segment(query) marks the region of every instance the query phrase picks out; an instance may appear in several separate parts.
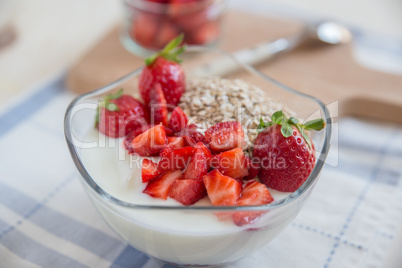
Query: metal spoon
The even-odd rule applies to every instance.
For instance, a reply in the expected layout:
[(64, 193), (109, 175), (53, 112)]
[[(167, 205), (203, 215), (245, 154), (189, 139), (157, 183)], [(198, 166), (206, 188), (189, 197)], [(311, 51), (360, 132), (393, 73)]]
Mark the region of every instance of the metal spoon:
[[(307, 43), (323, 43), (333, 45), (347, 43), (351, 41), (352, 35), (350, 31), (345, 27), (337, 23), (329, 21), (323, 21), (325, 22), (306, 24), (306, 25), (299, 34), (288, 38), (280, 38), (273, 41), (266, 42), (259, 44), (252, 48), (244, 49), (233, 53), (232, 56), (241, 62), (250, 65), (255, 65), (264, 62), (287, 52), (291, 51), (300, 46)], [(197, 69), (193, 74), (197, 76), (222, 76), (237, 70), (238, 68), (231, 59), (227, 58), (215, 59), (212, 63), (204, 65), (202, 68)]]

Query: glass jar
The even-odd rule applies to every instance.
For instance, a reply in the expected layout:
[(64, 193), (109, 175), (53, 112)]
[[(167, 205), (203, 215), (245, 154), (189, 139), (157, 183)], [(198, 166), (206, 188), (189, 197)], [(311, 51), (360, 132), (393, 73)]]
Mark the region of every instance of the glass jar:
[(221, 33), (221, 20), (224, 7), (224, 0), (124, 0), (125, 18), (125, 23), (121, 38), (123, 44), (127, 50), (136, 55), (146, 57), (161, 49), (171, 40), (183, 32), (184, 35), (184, 43), (194, 45), (213, 46), (217, 44)]

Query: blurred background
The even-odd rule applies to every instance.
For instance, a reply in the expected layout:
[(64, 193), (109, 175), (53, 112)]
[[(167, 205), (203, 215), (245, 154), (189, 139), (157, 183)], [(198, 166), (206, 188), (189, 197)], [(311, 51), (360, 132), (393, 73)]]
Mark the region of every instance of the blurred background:
[[(122, 21), (122, 2), (115, 0), (60, 0), (56, 1), (48, 0), (25, 1), (21, 0), (0, 0), (0, 27), (4, 33), (2, 39), (9, 39), (10, 44), (4, 40), (0, 52), (0, 103), (7, 103), (16, 93), (33, 86), (67, 69), (89, 50), (93, 46), (112, 28), (118, 23)], [(324, 18), (329, 18), (341, 22), (355, 30), (360, 35), (355, 44), (358, 48), (360, 42), (369, 43), (364, 49), (373, 51), (369, 53), (361, 53), (357, 47), (355, 57), (363, 64), (369, 65), (373, 60), (361, 54), (380, 54), (384, 59), (389, 58), (394, 60), (388, 62), (384, 60), (378, 68), (384, 65), (392, 72), (401, 72), (402, 26), (402, 2), (398, 0), (379, 0), (331, 1), (307, 0), (303, 1), (289, 0), (228, 0), (229, 8), (253, 11), (263, 15), (283, 16), (308, 20), (316, 20)], [(400, 51), (391, 55), (387, 52), (396, 50)], [(395, 64), (396, 56), (399, 61)]]

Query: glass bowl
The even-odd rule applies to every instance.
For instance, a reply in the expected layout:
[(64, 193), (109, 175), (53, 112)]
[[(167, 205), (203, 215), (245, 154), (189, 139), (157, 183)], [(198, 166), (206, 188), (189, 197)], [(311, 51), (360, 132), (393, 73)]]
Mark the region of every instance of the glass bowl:
[[(221, 77), (233, 79), (237, 78), (242, 79), (261, 88), (271, 97), (285, 104), (303, 120), (323, 117), (327, 125), (325, 129), (314, 133), (313, 137), (316, 153), (316, 164), (309, 177), (299, 189), (292, 193), (277, 196), (272, 203), (260, 206), (231, 207), (223, 207), (203, 205), (183, 206), (173, 200), (165, 203), (156, 202), (151, 198), (138, 202), (129, 201), (132, 196), (118, 194), (118, 188), (123, 184), (127, 187), (136, 187), (132, 180), (141, 181), (139, 160), (128, 155), (123, 148), (121, 139), (107, 138), (94, 129), (94, 122), (98, 100), (105, 95), (124, 87), (125, 91), (137, 95), (138, 78), (142, 68), (133, 71), (115, 82), (92, 92), (81, 95), (74, 99), (67, 109), (64, 123), (66, 141), (73, 160), (80, 174), (80, 180), (93, 205), (108, 224), (122, 239), (146, 255), (172, 264), (194, 266), (203, 266), (220, 265), (238, 260), (258, 250), (268, 243), (286, 227), (296, 216), (312, 192), (327, 157), (330, 143), (332, 125), (328, 110), (318, 99), (294, 90), (278, 82), (255, 69), (239, 62), (229, 54), (213, 48), (192, 46), (188, 48), (184, 55), (183, 67), (188, 80), (192, 77), (207, 77), (220, 71)], [(254, 223), (238, 227), (231, 221), (219, 220), (243, 212), (259, 213), (261, 217)], [(106, 178), (116, 178), (115, 183), (109, 184), (101, 179)]]
[(221, 31), (221, 20), (225, 5), (224, 0), (195, 0), (179, 1), (151, 0), (123, 0), (125, 18), (124, 19), (124, 27), (121, 36), (121, 42), (127, 50), (136, 55), (145, 57), (161, 49), (171, 40), (183, 32), (184, 35), (184, 43), (193, 45), (213, 46), (217, 44)]

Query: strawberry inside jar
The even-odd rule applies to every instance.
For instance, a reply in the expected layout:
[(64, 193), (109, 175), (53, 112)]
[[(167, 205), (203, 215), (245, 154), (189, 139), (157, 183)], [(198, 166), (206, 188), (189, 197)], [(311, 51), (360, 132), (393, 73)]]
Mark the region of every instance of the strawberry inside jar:
[(128, 18), (126, 25), (127, 36), (137, 45), (148, 50), (159, 50), (165, 46), (169, 41), (180, 34), (184, 34), (184, 38), (183, 42), (186, 44), (201, 45), (212, 45), (216, 43), (220, 34), (220, 23), (223, 6), (223, 0), (127, 0), (125, 1)]

